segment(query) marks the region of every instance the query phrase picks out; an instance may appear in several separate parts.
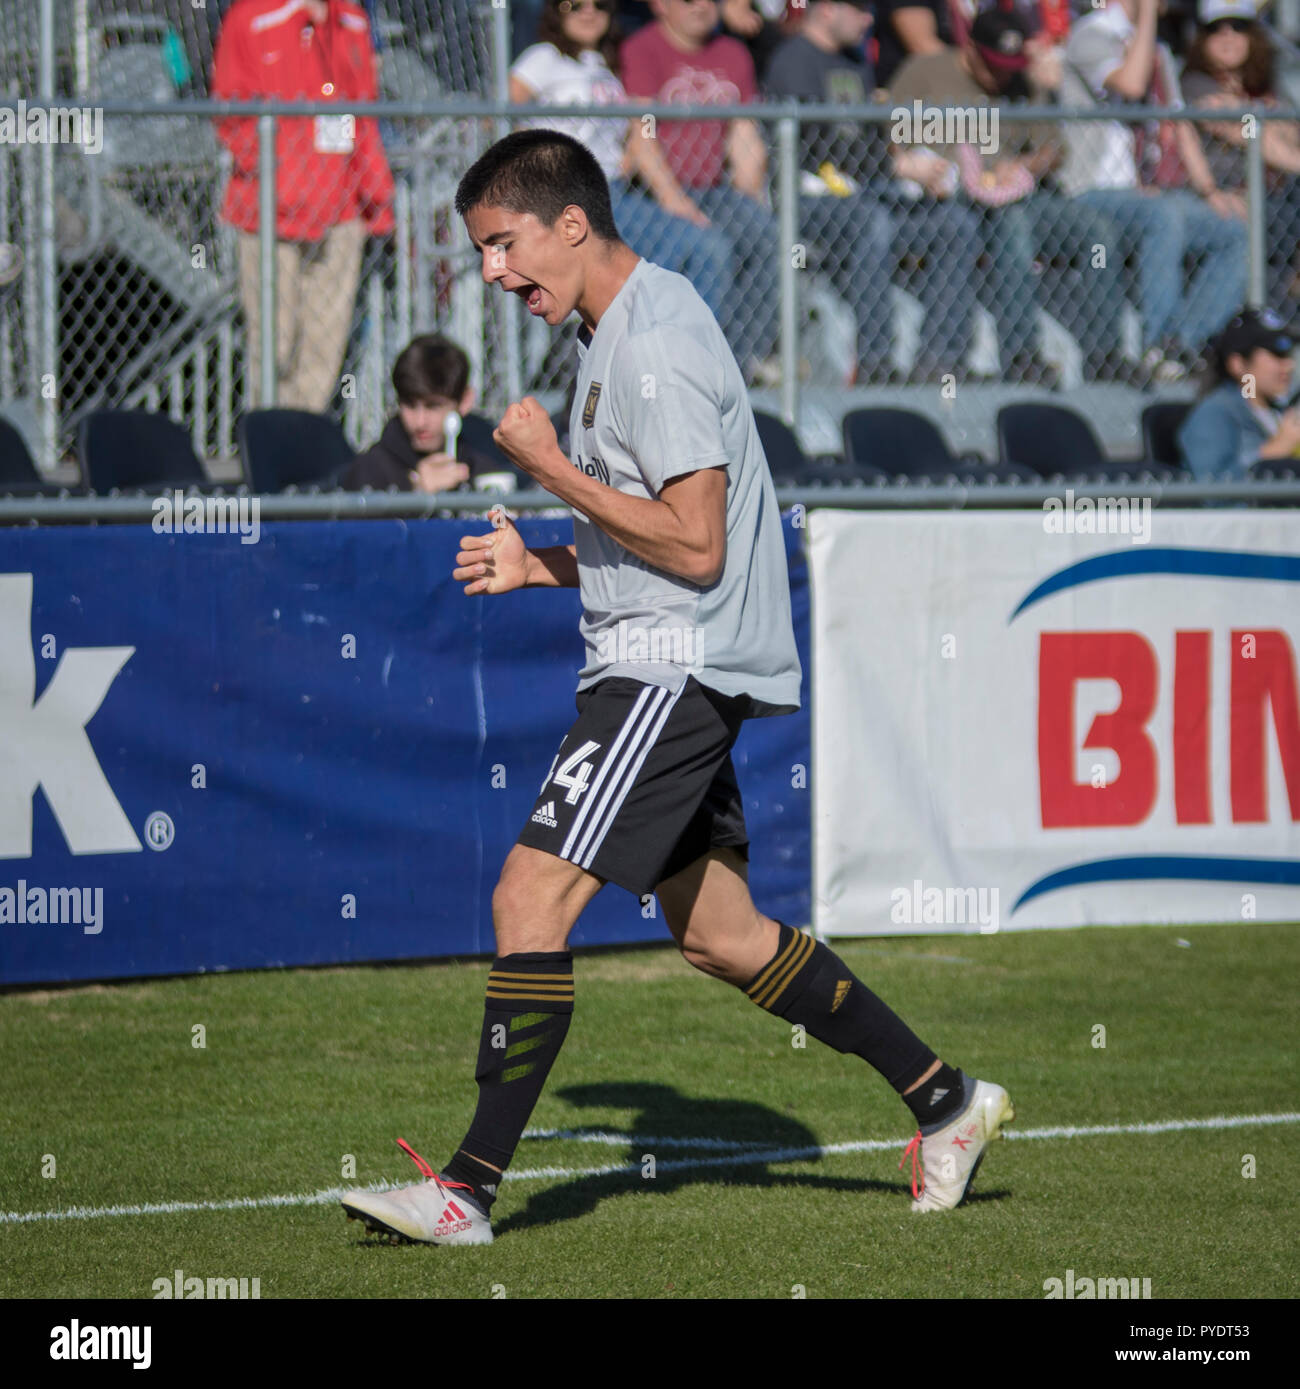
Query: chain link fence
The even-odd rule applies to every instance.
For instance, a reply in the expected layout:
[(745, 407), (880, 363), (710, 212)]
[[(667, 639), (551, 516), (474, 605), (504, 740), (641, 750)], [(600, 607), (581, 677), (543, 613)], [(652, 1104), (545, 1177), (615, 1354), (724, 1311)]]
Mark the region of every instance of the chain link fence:
[[(1091, 110), (1087, 92), (1060, 80), (1061, 109), (977, 100), (950, 65), (901, 71), (888, 92), (840, 105), (794, 105), (774, 66), (761, 103), (743, 107), (723, 93), (685, 92), (686, 105), (606, 92), (610, 106), (550, 107), (544, 75), (512, 55), (508, 13), (487, 3), (377, 0), (364, 27), (335, 52), (337, 91), (275, 91), (299, 105), (270, 107), (226, 5), (178, 0), (53, 0), (53, 48), (42, 65), (42, 0), (7, 0), (0, 40), (0, 106), (13, 114), (0, 159), (0, 408), (24, 433), (45, 470), (73, 458), (79, 420), (104, 407), (160, 410), (185, 425), (201, 459), (233, 464), (238, 416), (269, 402), (334, 414), (358, 449), (376, 440), (393, 408), (388, 370), (412, 335), (441, 330), (464, 346), (487, 414), (529, 391), (558, 410), (574, 377), (576, 320), (554, 331), (480, 280), (480, 263), (451, 207), (457, 181), (475, 157), (511, 126), (543, 122), (578, 134), (607, 168), (619, 231), (640, 255), (687, 275), (714, 310), (759, 402), (803, 425), (810, 452), (838, 452), (840, 414), (884, 394), (934, 413), (955, 446), (994, 451), (986, 421), (1005, 394), (1056, 388), (1076, 398), (1113, 451), (1138, 456), (1137, 411), (1153, 389), (1189, 394), (1188, 374), (1207, 339), (1246, 300), (1291, 309), (1300, 290), (1300, 124), (1284, 110)], [(624, 90), (659, 91), (630, 64), (621, 72)]]

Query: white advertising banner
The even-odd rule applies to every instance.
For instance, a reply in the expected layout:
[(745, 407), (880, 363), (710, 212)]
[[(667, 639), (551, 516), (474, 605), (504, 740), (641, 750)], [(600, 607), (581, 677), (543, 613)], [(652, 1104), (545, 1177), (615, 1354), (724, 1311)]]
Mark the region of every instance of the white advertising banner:
[(1124, 498), (1104, 512), (1067, 493), (1058, 508), (1028, 512), (871, 513), (819, 510), (808, 515), (813, 621), (814, 926), (828, 936), (1107, 924), (1300, 920), (1300, 713), (1296, 653), (1300, 640), (1300, 514), (1263, 510), (1162, 511)]

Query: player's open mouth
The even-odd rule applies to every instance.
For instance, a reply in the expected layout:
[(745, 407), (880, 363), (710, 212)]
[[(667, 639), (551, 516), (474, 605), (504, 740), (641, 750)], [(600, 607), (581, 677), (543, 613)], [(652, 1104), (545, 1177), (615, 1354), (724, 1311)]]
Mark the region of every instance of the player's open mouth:
[(535, 286), (522, 286), (516, 291), (525, 301), (530, 312), (535, 315), (540, 307), (542, 298), (542, 292), (540, 288)]

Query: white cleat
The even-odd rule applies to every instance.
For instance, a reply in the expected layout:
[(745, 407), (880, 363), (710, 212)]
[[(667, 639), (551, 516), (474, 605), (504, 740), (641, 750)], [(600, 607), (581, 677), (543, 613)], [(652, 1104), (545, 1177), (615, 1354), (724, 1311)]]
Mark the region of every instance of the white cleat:
[(382, 1193), (354, 1191), (340, 1199), (349, 1219), (363, 1219), (368, 1230), (399, 1242), (403, 1239), (419, 1243), (458, 1245), (490, 1244), (493, 1239), (490, 1218), (472, 1198), (472, 1188), (460, 1183), (449, 1183), (438, 1178), (427, 1164), (400, 1139), (399, 1144), (410, 1153), (429, 1178), (424, 1182)]
[(967, 1077), (962, 1073), (969, 1101), (960, 1113), (929, 1129), (919, 1129), (905, 1151), (900, 1168), (910, 1154), (913, 1160), (913, 1212), (953, 1209), (965, 1198), (990, 1142), (1002, 1136), (1002, 1126), (1015, 1120), (1015, 1110), (1008, 1093), (996, 1084)]

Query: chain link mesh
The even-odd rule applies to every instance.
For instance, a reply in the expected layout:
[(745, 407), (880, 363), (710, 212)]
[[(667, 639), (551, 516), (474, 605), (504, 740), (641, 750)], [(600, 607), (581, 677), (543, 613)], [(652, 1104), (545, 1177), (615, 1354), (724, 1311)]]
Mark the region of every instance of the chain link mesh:
[[(547, 122), (583, 137), (608, 169), (618, 229), (640, 255), (689, 276), (718, 317), (753, 387), (780, 385), (780, 275), (794, 266), (798, 310), (795, 361), (803, 388), (830, 392), (906, 382), (931, 391), (977, 384), (1150, 387), (1180, 383), (1204, 342), (1247, 297), (1246, 153), (1250, 142), (1207, 120), (1193, 126), (1221, 194), (1213, 203), (1184, 187), (1140, 187), (1167, 156), (1173, 122), (1054, 121), (1025, 126), (1004, 106), (993, 125), (972, 106), (949, 108), (947, 125), (916, 125), (912, 96), (942, 103), (942, 89), (899, 80), (881, 100), (889, 115), (803, 123), (797, 141), (795, 240), (781, 237), (775, 108), (756, 105), (752, 122), (613, 117), (595, 106)], [(505, 124), (455, 115), (455, 96), (491, 97), (497, 19), (490, 4), (465, 0), (378, 0), (370, 6), (374, 90), (382, 100), (425, 103), (443, 113), (367, 120), (282, 118), (277, 137), (277, 401), (335, 414), (357, 448), (376, 440), (393, 405), (388, 373), (399, 350), (415, 333), (442, 330), (466, 348), (484, 412), (498, 412), (519, 389), (558, 409), (573, 379), (575, 321), (553, 331), (480, 282), (480, 265), (451, 206), (457, 180)], [(257, 122), (186, 114), (182, 108), (150, 115), (100, 114), (102, 142), (60, 142), (53, 150), (58, 457), (70, 456), (81, 416), (107, 407), (160, 409), (185, 423), (204, 459), (234, 460), (237, 417), (262, 401)], [(99, 100), (159, 101), (258, 94), (213, 76), (229, 5), (178, 0), (57, 0), (55, 86), (59, 99), (93, 113)], [(35, 437), (42, 392), (42, 147), (0, 143), (0, 349), (0, 407)], [(1267, 296), (1291, 305), (1300, 275), (1300, 178), (1273, 168), (1266, 173)], [(34, 102), (38, 88), (39, 0), (7, 0), (0, 38), (0, 94)], [(673, 85), (625, 59), (619, 76), (631, 102), (737, 100), (728, 83)], [(512, 70), (537, 101), (561, 100), (521, 55), (516, 38)], [(392, 179), (391, 208), (380, 216), (384, 180)], [(613, 86), (596, 100), (624, 100)]]

